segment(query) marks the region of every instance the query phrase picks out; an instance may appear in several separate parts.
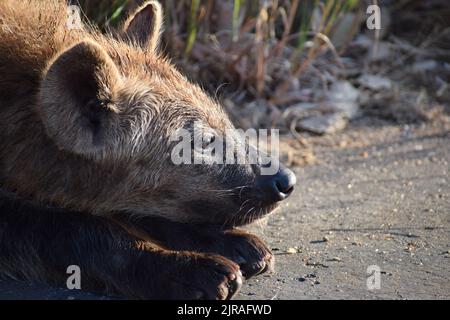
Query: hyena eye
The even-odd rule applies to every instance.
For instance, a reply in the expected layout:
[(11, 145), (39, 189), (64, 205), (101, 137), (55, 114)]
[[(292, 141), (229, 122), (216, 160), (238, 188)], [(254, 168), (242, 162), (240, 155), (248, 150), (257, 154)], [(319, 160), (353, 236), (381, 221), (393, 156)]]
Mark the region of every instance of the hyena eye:
[(205, 136), (203, 137), (202, 146), (204, 148), (206, 148), (211, 144), (215, 142), (216, 138), (214, 135), (209, 135), (211, 136)]
[(192, 150), (199, 150), (201, 147), (201, 150), (207, 149), (211, 144), (215, 142), (216, 138), (215, 135), (211, 134), (209, 135), (204, 134), (206, 135), (201, 136), (201, 141), (199, 138), (198, 140), (194, 139), (191, 140), (191, 146)]

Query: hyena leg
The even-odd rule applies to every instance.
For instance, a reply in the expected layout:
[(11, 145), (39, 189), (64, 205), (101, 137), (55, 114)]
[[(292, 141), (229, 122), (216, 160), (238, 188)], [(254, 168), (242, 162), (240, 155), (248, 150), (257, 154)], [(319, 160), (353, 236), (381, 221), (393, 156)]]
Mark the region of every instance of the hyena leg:
[(165, 250), (153, 243), (135, 238), (118, 225), (106, 219), (82, 213), (71, 213), (48, 209), (41, 209), (0, 201), (0, 276), (23, 280), (41, 282), (56, 286), (66, 286), (68, 266), (75, 265), (80, 268), (81, 289), (106, 294), (120, 295), (132, 298), (183, 299), (230, 299), (239, 289), (242, 283), (241, 273), (237, 264), (221, 256), (183, 251), (179, 252)]
[(253, 234), (237, 229), (224, 230), (217, 226), (197, 225), (179, 223), (156, 217), (149, 217), (141, 218), (133, 221), (124, 216), (117, 217), (117, 219), (127, 227), (133, 233), (145, 239), (147, 237), (160, 243), (164, 246), (173, 250), (186, 250), (198, 252), (219, 254), (230, 259), (239, 265), (245, 278), (249, 278), (262, 273), (273, 270), (274, 261), (274, 257), (271, 251), (263, 241)]

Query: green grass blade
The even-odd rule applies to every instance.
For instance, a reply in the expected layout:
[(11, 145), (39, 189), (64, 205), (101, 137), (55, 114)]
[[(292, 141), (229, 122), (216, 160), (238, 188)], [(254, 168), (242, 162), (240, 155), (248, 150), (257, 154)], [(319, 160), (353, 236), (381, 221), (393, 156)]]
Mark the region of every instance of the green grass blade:
[(190, 53), (196, 40), (198, 28), (197, 24), (197, 20), (198, 12), (200, 4), (200, 0), (192, 0), (191, 3), (191, 7), (188, 25), (188, 34), (187, 43), (185, 51), (185, 55), (188, 56)]
[(238, 40), (239, 24), (239, 16), (241, 5), (241, 0), (234, 0), (233, 14), (232, 19), (232, 39), (233, 41), (237, 41)]

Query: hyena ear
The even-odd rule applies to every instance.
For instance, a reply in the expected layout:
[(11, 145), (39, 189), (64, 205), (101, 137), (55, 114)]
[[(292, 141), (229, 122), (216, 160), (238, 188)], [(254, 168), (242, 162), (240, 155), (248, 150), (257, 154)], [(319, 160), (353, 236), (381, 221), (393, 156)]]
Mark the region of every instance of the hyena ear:
[(121, 82), (121, 77), (114, 63), (104, 49), (94, 42), (90, 41), (82, 41), (58, 56), (49, 65), (42, 81), (40, 91), (41, 107), (39, 111), (48, 135), (53, 139), (60, 148), (78, 154), (91, 155), (104, 149), (113, 144), (114, 131), (118, 128), (118, 110), (114, 104), (117, 89)]
[(129, 17), (125, 22), (123, 28), (124, 35), (128, 40), (146, 50), (153, 51), (157, 49), (162, 24), (163, 16), (161, 5), (156, 1), (147, 1), (133, 13)]

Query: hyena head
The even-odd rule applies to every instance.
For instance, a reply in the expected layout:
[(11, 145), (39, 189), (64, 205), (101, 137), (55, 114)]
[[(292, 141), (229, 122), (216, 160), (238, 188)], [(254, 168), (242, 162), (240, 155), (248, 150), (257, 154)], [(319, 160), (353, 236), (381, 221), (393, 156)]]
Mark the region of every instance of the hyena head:
[[(126, 211), (138, 215), (155, 215), (182, 222), (188, 222), (238, 225), (248, 223), (272, 211), (278, 203), (290, 194), (295, 183), (295, 175), (287, 169), (280, 169), (272, 175), (261, 175), (261, 164), (255, 163), (214, 164), (173, 163), (173, 151), (178, 142), (172, 138), (181, 128), (192, 133), (198, 123), (210, 133), (223, 136), (233, 126), (222, 108), (198, 87), (187, 80), (167, 61), (156, 51), (162, 17), (160, 5), (155, 2), (147, 2), (126, 21), (120, 35), (114, 37), (92, 36), (79, 42), (57, 55), (49, 64), (43, 77), (40, 93), (41, 105), (40, 112), (47, 134), (56, 144), (61, 152), (79, 158), (96, 170), (90, 170), (85, 182), (87, 186), (94, 182), (105, 181), (102, 192), (97, 192), (91, 209), (98, 212), (117, 212)], [(65, 183), (71, 184), (70, 177)]]

